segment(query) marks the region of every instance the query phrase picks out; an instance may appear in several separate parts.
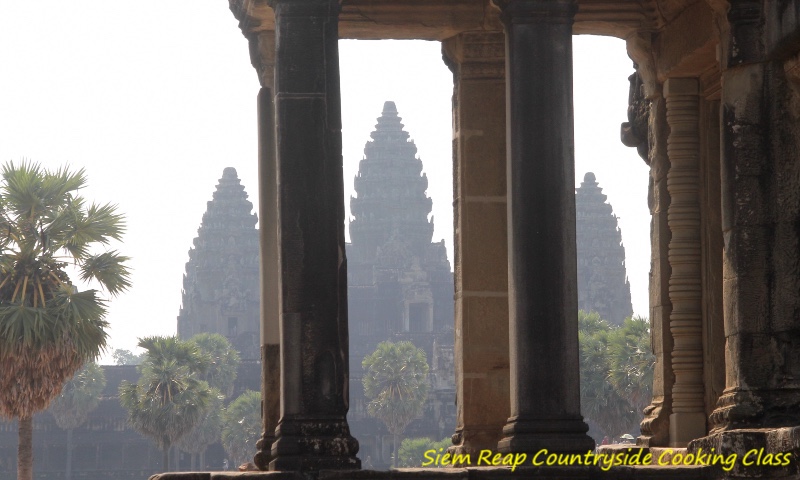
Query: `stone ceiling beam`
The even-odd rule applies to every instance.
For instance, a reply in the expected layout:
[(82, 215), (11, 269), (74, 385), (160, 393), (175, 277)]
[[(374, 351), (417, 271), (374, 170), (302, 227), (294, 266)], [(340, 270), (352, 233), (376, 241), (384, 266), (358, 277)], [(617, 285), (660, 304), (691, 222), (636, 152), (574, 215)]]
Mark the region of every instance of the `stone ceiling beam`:
[[(339, 21), (340, 39), (406, 39), (443, 40), (467, 31), (502, 31), (498, 10), (492, 6), (490, 0), (342, 0)], [(637, 30), (655, 30), (660, 20), (651, 0), (580, 0), (575, 18), (574, 33), (604, 35), (626, 38)], [(249, 38), (254, 34), (274, 29), (274, 13), (265, 0), (229, 0), (230, 7), (237, 19), (244, 34)]]

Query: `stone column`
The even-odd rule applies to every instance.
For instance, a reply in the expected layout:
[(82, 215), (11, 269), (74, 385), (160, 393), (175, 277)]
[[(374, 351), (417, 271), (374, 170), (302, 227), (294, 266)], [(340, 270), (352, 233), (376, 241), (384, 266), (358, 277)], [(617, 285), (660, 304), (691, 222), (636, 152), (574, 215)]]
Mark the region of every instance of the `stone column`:
[(259, 469), (267, 470), (272, 459), (271, 450), (280, 416), (280, 354), (278, 282), (279, 278), (277, 223), (277, 169), (275, 153), (274, 88), (275, 31), (264, 31), (249, 37), (251, 61), (257, 71), (261, 85), (257, 100), (259, 181), (260, 244), (261, 304), (262, 414), (262, 436), (257, 443), (254, 462)]
[(583, 453), (594, 448), (594, 441), (585, 434), (588, 429), (580, 414), (577, 314), (577, 286), (572, 84), (572, 26), (576, 5), (574, 1), (494, 0), (501, 8), (506, 34), (506, 89), (508, 215), (511, 416), (503, 430), (504, 437), (498, 444), (499, 451), (533, 453), (541, 450)]
[[(669, 325), (671, 307), (668, 288), (671, 271), (668, 259), (668, 247), (671, 236), (667, 220), (667, 212), (670, 202), (666, 179), (669, 168), (667, 149), (668, 127), (666, 117), (666, 103), (659, 86), (654, 85), (648, 88), (641, 75), (649, 68), (645, 65), (635, 65), (638, 71), (628, 79), (631, 83), (628, 110), (628, 122), (622, 123), (621, 140), (626, 146), (635, 147), (650, 168), (648, 192), (648, 205), (651, 216), (650, 240), (651, 244), (651, 265), (649, 279), (649, 308), (651, 348), (655, 357), (652, 398), (650, 403), (644, 410), (644, 418), (640, 424), (641, 434), (637, 439), (637, 445), (644, 447), (667, 446), (669, 442), (669, 418), (672, 406), (672, 385), (674, 381), (670, 356), (672, 349), (672, 338)], [(627, 43), (632, 58), (637, 57), (649, 61), (648, 56), (640, 52), (650, 50), (649, 42), (643, 47), (635, 39)]]
[(671, 200), (668, 210), (668, 223), (671, 233), (668, 255), (671, 271), (669, 279), (669, 294), (672, 307), (669, 324), (673, 342), (671, 361), (675, 380), (672, 390), (672, 413), (670, 417), (670, 446), (685, 447), (690, 441), (706, 434), (704, 404), (701, 265), (699, 183), (700, 179), (699, 92), (698, 80), (693, 78), (669, 78), (664, 85), (664, 95), (667, 107), (667, 122), (670, 129), (667, 144), (670, 166), (667, 176), (667, 187)]
[(724, 241), (723, 262), (723, 288), (726, 346), (726, 387), (710, 419), (713, 433), (721, 433), (717, 440), (726, 446), (732, 443), (720, 437), (766, 435), (767, 430), (746, 432), (740, 429), (786, 428), (795, 438), (778, 446), (773, 441), (768, 447), (773, 450), (796, 445), (800, 420), (800, 293), (800, 200), (800, 162), (797, 155), (800, 150), (800, 78), (792, 78), (789, 56), (797, 51), (776, 51), (768, 54), (765, 50), (779, 30), (773, 22), (771, 31), (764, 25), (771, 20), (766, 14), (771, 9), (776, 21), (781, 18), (779, 5), (749, 0), (732, 1), (728, 16), (730, 30), (723, 42), (723, 62), (721, 112), (722, 159), (721, 164), (722, 229)]
[(271, 470), (315, 471), (324, 469), (361, 468), (356, 455), (359, 445), (350, 434), (346, 418), (348, 407), (348, 374), (347, 283), (344, 238), (344, 212), (341, 143), (341, 117), (338, 60), (338, 20), (339, 4), (337, 0), (270, 0), (275, 11), (276, 37), (275, 112), (277, 131), (277, 248), (280, 276), (278, 284), (280, 325), (281, 385), (281, 418), (277, 427), (270, 466)]
[(455, 353), (457, 424), (450, 452), (476, 455), (482, 449), (494, 450), (502, 435), (502, 429), (509, 415), (508, 310), (505, 93), (504, 58), (505, 48), (503, 32), (466, 32), (443, 42), (443, 54), (454, 74), (453, 115), (455, 254)]

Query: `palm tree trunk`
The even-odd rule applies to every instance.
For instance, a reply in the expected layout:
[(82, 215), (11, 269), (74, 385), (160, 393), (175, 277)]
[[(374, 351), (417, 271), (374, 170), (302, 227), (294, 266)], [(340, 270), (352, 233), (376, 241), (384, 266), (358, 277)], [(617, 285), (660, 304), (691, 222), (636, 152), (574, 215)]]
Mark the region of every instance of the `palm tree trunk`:
[(73, 448), (73, 429), (67, 429), (67, 452), (66, 469), (65, 476), (66, 480), (71, 480), (72, 476), (72, 470)]
[(32, 467), (33, 461), (32, 438), (32, 416), (23, 417), (18, 420), (18, 439), (17, 480), (32, 480)]
[(394, 451), (392, 459), (392, 467), (395, 468), (397, 464), (398, 451), (397, 444), (398, 435), (394, 433), (393, 438), (393, 449)]
[(164, 472), (168, 472), (170, 471), (169, 460), (169, 455), (170, 445), (166, 444), (162, 449), (162, 461)]

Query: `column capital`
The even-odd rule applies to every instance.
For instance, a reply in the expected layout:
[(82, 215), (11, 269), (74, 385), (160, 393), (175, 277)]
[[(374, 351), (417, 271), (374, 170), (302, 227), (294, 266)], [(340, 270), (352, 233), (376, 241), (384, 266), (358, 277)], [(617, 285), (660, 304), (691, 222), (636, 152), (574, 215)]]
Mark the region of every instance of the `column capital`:
[(450, 38), (442, 42), (442, 51), (445, 62), (458, 78), (481, 79), (503, 79), (505, 75), (505, 36), (502, 31), (489, 32), (481, 31), (479, 32), (465, 32)]
[(249, 51), (251, 63), (257, 73), (260, 85), (263, 88), (274, 90), (275, 74), (275, 30), (269, 30), (267, 31), (262, 31), (248, 35)]
[(504, 24), (533, 23), (546, 23), (557, 24), (561, 23), (572, 24), (574, 20), (574, 16), (577, 11), (577, 3), (573, 0), (492, 0), (494, 4), (501, 9), (501, 18)]
[(340, 8), (340, 4), (339, 0), (267, 0), (268, 5), (275, 10), (275, 15), (306, 16), (317, 16), (321, 15), (325, 16), (334, 15), (338, 15)]
[(663, 89), (664, 97), (666, 98), (679, 95), (684, 95), (695, 96), (699, 95), (699, 82), (697, 78), (669, 78), (665, 81)]

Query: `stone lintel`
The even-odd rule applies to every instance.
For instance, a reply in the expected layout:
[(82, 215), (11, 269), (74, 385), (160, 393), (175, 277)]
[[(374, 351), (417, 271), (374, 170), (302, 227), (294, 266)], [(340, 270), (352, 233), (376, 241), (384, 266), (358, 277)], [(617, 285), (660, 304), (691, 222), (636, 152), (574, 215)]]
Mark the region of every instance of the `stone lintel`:
[(714, 26), (715, 14), (707, 2), (696, 2), (684, 10), (661, 29), (653, 41), (654, 56), (657, 60), (655, 65), (659, 79), (663, 80), (669, 77), (684, 76), (682, 77), (699, 76), (711, 64), (716, 63), (717, 46), (719, 42)]
[[(372, 0), (342, 0), (339, 26), (341, 39), (406, 39), (443, 40), (467, 31), (501, 31), (498, 13), (491, 5), (491, 0), (404, 0), (376, 2)], [(639, 30), (654, 31), (659, 23), (655, 9), (647, 2), (634, 2), (627, 0), (580, 0), (575, 18), (574, 34), (606, 35), (627, 38)], [(274, 13), (266, 0), (229, 0), (230, 8), (234, 14), (244, 35), (250, 39), (251, 34), (275, 29)]]

